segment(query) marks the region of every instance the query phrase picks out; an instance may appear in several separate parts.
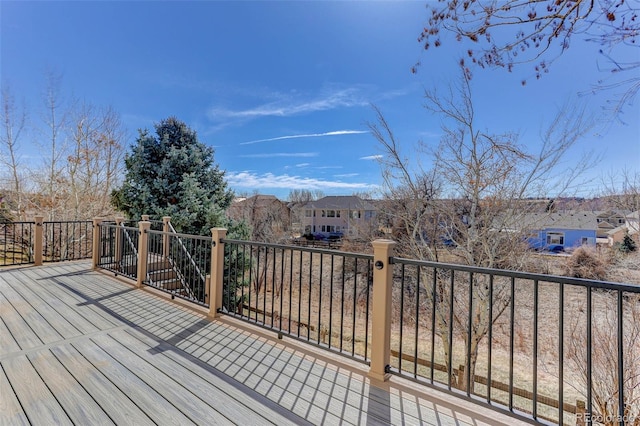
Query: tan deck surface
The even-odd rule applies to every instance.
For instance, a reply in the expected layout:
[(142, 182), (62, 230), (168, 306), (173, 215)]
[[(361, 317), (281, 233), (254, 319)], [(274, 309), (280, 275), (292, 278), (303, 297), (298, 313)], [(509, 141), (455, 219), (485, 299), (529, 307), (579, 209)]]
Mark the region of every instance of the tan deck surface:
[(242, 425), (285, 424), (410, 424), (517, 424), (515, 420), (480, 406), (395, 378), (391, 382), (374, 384), (366, 377), (367, 367), (301, 343), (277, 339), (274, 335), (227, 318), (210, 322), (202, 312), (173, 303), (149, 290), (141, 290), (101, 272), (91, 271), (89, 262), (74, 262), (0, 270), (0, 425), (105, 424), (139, 425), (150, 424), (238, 424)]

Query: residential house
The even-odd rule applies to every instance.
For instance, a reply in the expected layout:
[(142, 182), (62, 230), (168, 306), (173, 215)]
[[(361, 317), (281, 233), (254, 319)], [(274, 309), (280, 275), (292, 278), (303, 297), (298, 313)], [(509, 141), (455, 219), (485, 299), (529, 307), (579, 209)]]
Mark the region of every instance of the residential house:
[(584, 245), (596, 246), (597, 224), (597, 213), (593, 212), (562, 212), (560, 213), (531, 213), (524, 216), (523, 221), (524, 226), (528, 229), (528, 234), (527, 239), (530, 246), (537, 249), (546, 249), (552, 246), (558, 246), (566, 249), (578, 247)]
[(352, 236), (360, 236), (365, 235), (378, 228), (375, 219), (377, 215), (377, 210), (374, 204), (355, 196), (327, 196), (318, 200), (309, 202), (301, 207), (304, 212), (301, 218), (302, 225), (305, 234), (320, 234), (326, 237), (336, 233)]
[(597, 238), (602, 238), (606, 239), (608, 236), (608, 232), (618, 227), (625, 226), (626, 222), (626, 215), (620, 212), (609, 210), (610, 211), (599, 212), (596, 217), (597, 225)]
[(611, 229), (606, 233), (607, 243), (610, 247), (623, 241), (624, 237), (628, 234), (636, 243), (640, 244), (640, 210), (632, 213), (625, 215), (624, 220), (624, 224)]

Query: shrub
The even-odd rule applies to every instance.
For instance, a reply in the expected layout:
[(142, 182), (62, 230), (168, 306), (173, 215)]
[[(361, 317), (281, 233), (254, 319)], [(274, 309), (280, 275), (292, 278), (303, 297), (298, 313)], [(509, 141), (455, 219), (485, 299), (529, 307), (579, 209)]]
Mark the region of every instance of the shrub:
[(595, 251), (595, 250), (584, 247), (578, 247), (567, 260), (565, 267), (565, 271), (566, 275), (579, 278), (602, 280), (606, 277), (606, 263)]

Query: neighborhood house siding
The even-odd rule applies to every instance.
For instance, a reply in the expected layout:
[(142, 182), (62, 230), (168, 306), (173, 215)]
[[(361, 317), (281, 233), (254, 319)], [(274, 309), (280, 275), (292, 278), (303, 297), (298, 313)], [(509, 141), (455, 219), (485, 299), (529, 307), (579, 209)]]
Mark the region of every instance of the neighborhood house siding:
[(375, 207), (370, 203), (355, 196), (328, 196), (316, 201), (308, 203), (304, 206), (305, 212), (303, 220), (303, 228), (306, 233), (322, 234), (328, 236), (332, 233), (341, 233), (351, 235), (357, 235), (360, 228), (365, 224), (371, 223), (371, 220), (376, 217)]

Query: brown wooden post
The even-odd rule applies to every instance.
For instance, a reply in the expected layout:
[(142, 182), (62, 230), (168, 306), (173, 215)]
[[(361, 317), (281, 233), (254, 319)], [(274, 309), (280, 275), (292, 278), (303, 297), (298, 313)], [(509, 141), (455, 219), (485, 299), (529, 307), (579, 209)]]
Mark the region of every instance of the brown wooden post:
[(373, 289), (372, 320), (371, 352), (371, 363), (368, 377), (382, 381), (388, 380), (390, 376), (388, 371), (390, 360), (391, 316), (391, 306), (393, 275), (392, 267), (389, 263), (389, 259), (393, 254), (393, 250), (396, 243), (391, 240), (380, 239), (372, 242), (374, 250)]
[(101, 244), (100, 237), (101, 239), (100, 225), (103, 219), (101, 218), (94, 218), (93, 221), (92, 231), (93, 235), (92, 244), (92, 269), (96, 270), (100, 261), (100, 254), (101, 256), (100, 249)]
[(143, 282), (146, 278), (147, 273), (148, 253), (148, 232), (147, 232), (150, 228), (151, 223), (147, 221), (140, 221), (139, 224), (139, 231), (140, 233), (138, 242), (137, 277), (137, 286), (142, 288)]
[(141, 220), (144, 221), (149, 221), (150, 216), (148, 215), (141, 215)]
[(585, 426), (587, 422), (586, 415), (586, 413), (585, 402), (580, 400), (576, 400), (576, 426)]
[(464, 381), (465, 371), (465, 365), (461, 364), (460, 364), (458, 369), (457, 380), (457, 387), (462, 390), (465, 390), (466, 386), (465, 379)]
[(124, 221), (124, 217), (116, 217), (115, 220), (116, 227), (115, 234), (115, 260), (116, 264), (120, 264), (122, 260), (123, 250), (123, 231), (121, 227)]
[(39, 266), (43, 264), (43, 222), (44, 216), (35, 216), (35, 224), (34, 247), (34, 262), (35, 266)]
[(222, 307), (223, 293), (224, 256), (224, 244), (220, 241), (225, 238), (227, 230), (224, 228), (211, 228), (213, 243), (212, 241), (211, 264), (209, 294), (209, 317), (216, 317), (220, 315), (219, 311)]
[(169, 249), (170, 241), (169, 237), (170, 227), (169, 225), (171, 216), (165, 216), (162, 218), (163, 222), (163, 257), (165, 260), (169, 258)]
[(207, 273), (205, 277), (205, 304), (210, 304), (211, 286), (211, 274)]

